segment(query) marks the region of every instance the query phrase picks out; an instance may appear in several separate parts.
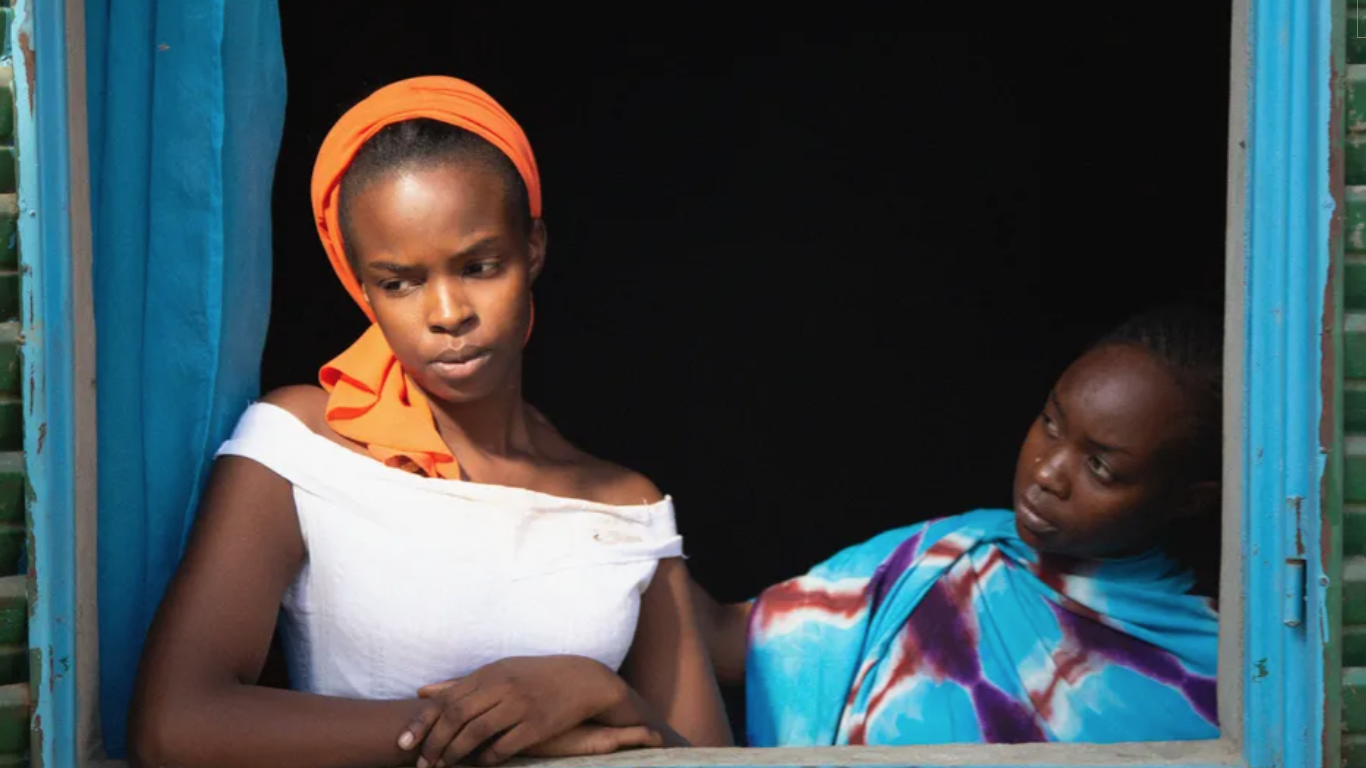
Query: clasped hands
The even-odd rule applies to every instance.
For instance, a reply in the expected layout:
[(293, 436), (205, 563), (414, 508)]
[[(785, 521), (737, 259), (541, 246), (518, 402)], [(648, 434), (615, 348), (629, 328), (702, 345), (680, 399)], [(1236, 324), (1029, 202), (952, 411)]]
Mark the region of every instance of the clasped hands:
[(497, 765), (516, 755), (555, 757), (607, 754), (623, 749), (663, 746), (662, 734), (646, 725), (629, 705), (629, 689), (611, 669), (592, 659), (576, 656), (512, 657), (489, 664), (462, 678), (426, 686), (417, 693), (426, 705), (398, 737), (398, 747), (415, 755), (418, 768), (451, 768), (461, 763), (485, 766)]

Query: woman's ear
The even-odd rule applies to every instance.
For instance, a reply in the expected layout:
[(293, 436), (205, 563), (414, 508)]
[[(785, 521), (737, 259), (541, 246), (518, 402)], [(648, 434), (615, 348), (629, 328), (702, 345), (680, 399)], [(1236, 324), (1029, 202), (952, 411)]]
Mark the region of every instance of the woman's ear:
[(542, 219), (537, 218), (533, 222), (531, 231), (528, 237), (529, 273), (531, 280), (535, 281), (544, 268), (548, 239), (546, 227)]

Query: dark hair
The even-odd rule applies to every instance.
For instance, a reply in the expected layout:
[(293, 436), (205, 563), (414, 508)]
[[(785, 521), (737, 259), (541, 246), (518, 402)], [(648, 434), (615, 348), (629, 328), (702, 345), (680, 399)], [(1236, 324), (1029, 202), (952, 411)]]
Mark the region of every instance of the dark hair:
[[(1160, 308), (1137, 315), (1100, 339), (1093, 348), (1114, 345), (1131, 345), (1142, 349), (1167, 366), (1191, 403), (1194, 419), (1182, 461), (1191, 469), (1193, 481), (1219, 480), (1221, 471), (1222, 429), (1223, 325), (1221, 316), (1189, 305)], [(1221, 554), (1221, 518), (1218, 507), (1206, 511), (1165, 532), (1161, 545), (1168, 554), (1191, 569), (1196, 579), (1192, 592), (1217, 600)]]
[(1199, 480), (1217, 480), (1220, 475), (1222, 450), (1222, 401), (1223, 337), (1222, 316), (1192, 306), (1171, 306), (1154, 309), (1135, 316), (1101, 338), (1093, 348), (1115, 345), (1129, 345), (1141, 348), (1167, 366), (1192, 406), (1194, 420), (1190, 434), (1188, 459)]
[(520, 173), (509, 157), (481, 136), (457, 126), (431, 119), (419, 118), (388, 125), (364, 143), (343, 175), (338, 198), (338, 214), (341, 233), (347, 257), (355, 270), (356, 264), (350, 220), (350, 203), (365, 187), (387, 174), (413, 166), (441, 163), (455, 163), (471, 165), (496, 172), (504, 181), (504, 191), (512, 208), (515, 225), (524, 233), (530, 233), (532, 221), (528, 191)]

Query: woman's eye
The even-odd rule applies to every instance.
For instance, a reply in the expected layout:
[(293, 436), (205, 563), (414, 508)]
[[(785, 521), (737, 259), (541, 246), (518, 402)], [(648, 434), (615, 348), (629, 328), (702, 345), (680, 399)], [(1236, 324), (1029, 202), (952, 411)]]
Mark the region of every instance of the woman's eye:
[(1088, 459), (1088, 464), (1091, 471), (1095, 476), (1103, 482), (1109, 482), (1114, 479), (1112, 470), (1098, 457), (1093, 456)]
[(1040, 419), (1047, 434), (1051, 437), (1059, 437), (1059, 430), (1056, 422), (1046, 413), (1040, 413)]
[(472, 263), (466, 266), (464, 271), (467, 276), (480, 277), (485, 277), (490, 276), (498, 271), (502, 264), (497, 261), (482, 261)]
[(398, 293), (412, 286), (412, 281), (404, 279), (387, 279), (379, 282), (379, 286), (381, 290), (387, 293)]

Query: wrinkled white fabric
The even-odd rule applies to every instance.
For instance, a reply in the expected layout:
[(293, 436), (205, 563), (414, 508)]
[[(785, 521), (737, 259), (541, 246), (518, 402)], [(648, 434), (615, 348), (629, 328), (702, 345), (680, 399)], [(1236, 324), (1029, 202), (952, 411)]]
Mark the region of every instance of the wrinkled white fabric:
[(296, 689), (327, 695), (371, 699), (412, 698), (420, 686), (464, 675), (484, 665), (509, 656), (568, 654), (588, 656), (618, 670), (633, 640), (642, 596), (660, 559), (683, 555), (670, 497), (651, 505), (617, 506), (557, 497), (523, 489), (424, 477), (387, 467), (316, 434), (287, 411), (259, 402), (248, 409), (218, 453), (255, 460), (291, 483), (307, 556), (305, 564), (285, 594), (281, 619), (292, 684)]

